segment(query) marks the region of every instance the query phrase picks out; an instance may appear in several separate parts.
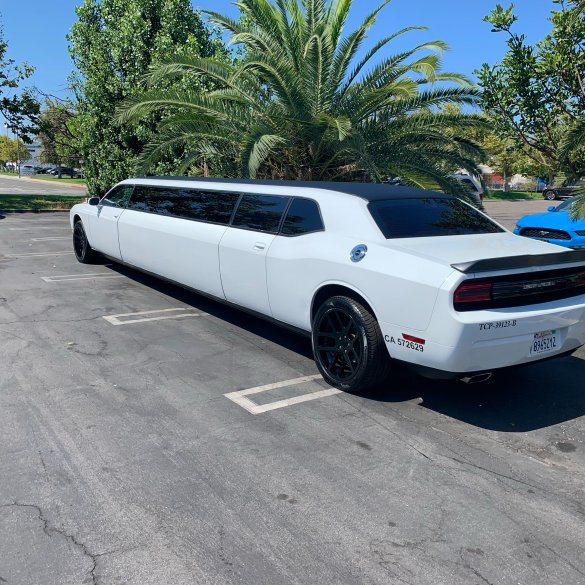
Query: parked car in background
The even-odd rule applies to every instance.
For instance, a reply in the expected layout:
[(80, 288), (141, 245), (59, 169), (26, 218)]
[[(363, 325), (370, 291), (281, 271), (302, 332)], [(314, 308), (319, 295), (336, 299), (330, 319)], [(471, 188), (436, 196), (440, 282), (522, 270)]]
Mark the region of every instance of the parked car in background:
[(575, 195), (578, 190), (585, 189), (585, 179), (572, 179), (563, 182), (561, 186), (549, 186), (544, 189), (543, 196), (546, 200), (559, 200), (566, 199)]
[(484, 191), (480, 181), (476, 178), (470, 175), (458, 173), (457, 174), (449, 175), (451, 179), (452, 178), (456, 180), (468, 189), (478, 207), (483, 210), (483, 205)]
[(72, 208), (70, 216), (74, 251), (79, 262), (89, 263), (95, 252), (270, 319), (311, 336), (316, 365), (329, 385), (356, 392), (389, 380), (392, 363), (404, 362), (430, 377), (485, 381), (495, 369), (524, 364), (570, 353), (585, 343), (585, 251), (576, 252), (513, 235), (473, 206), (450, 195), (408, 187), (374, 184), (149, 177), (124, 180), (101, 199), (93, 198)]
[(62, 168), (57, 167), (57, 168), (52, 169), (47, 173), (53, 176), (59, 176), (59, 174), (62, 176), (66, 176), (70, 178), (81, 178), (82, 173), (79, 169), (75, 169), (70, 167), (60, 167)]
[(561, 246), (573, 248), (585, 248), (585, 219), (573, 221), (570, 216), (571, 207), (576, 198), (572, 197), (557, 206), (550, 206), (547, 213), (528, 215), (518, 220), (514, 233), (523, 236), (550, 242)]

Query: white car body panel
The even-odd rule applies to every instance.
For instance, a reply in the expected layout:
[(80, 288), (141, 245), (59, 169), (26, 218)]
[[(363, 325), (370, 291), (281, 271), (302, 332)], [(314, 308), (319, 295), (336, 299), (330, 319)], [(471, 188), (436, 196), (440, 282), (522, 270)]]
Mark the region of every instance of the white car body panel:
[(123, 262), (222, 299), (224, 298), (219, 269), (218, 256), (219, 242), (228, 227), (205, 223), (196, 223), (188, 220), (129, 210), (124, 210), (123, 221), (119, 223), (119, 239)]
[[(324, 286), (339, 286), (359, 294), (375, 313), (391, 357), (426, 368), (455, 373), (483, 371), (536, 361), (576, 349), (585, 343), (585, 294), (538, 304), (461, 312), (454, 309), (453, 294), (461, 282), (475, 278), (540, 272), (544, 270), (585, 266), (583, 259), (557, 267), (554, 256), (567, 250), (550, 244), (513, 235), (507, 231), (491, 234), (385, 239), (368, 209), (368, 201), (355, 195), (318, 188), (242, 183), (202, 182), (174, 179), (134, 179), (123, 183), (272, 195), (308, 198), (318, 203), (326, 229), (299, 236), (285, 236), (125, 209), (115, 221), (102, 222), (94, 207), (83, 203), (71, 209), (71, 225), (78, 216), (87, 226), (91, 247), (128, 264), (306, 331), (310, 331), (314, 298)], [(550, 254), (550, 266), (528, 266), (472, 275), (455, 269), (452, 265), (487, 258), (501, 258)], [(560, 346), (545, 355), (529, 355), (535, 333), (557, 330)], [(350, 260), (350, 251), (357, 245), (367, 245), (366, 258), (356, 263)], [(117, 230), (120, 257), (115, 254), (113, 225)], [(408, 344), (404, 336), (418, 338), (419, 342)]]
[(219, 264), (221, 268), (221, 278), (225, 297), (228, 301), (268, 316), (272, 316), (266, 282), (266, 255), (276, 235), (230, 227), (226, 231), (220, 243), (219, 250)]
[(95, 249), (99, 249), (103, 253), (117, 259), (122, 259), (119, 243), (118, 232), (118, 220), (125, 210), (113, 207), (102, 206), (99, 208), (93, 208), (94, 213), (88, 214), (89, 224), (89, 231), (88, 236), (92, 245)]

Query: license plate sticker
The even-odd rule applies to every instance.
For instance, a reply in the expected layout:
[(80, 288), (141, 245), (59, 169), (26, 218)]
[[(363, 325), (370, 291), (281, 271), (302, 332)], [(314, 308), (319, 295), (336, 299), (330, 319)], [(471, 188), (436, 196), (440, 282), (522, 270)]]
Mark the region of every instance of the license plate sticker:
[(557, 350), (559, 347), (560, 342), (559, 335), (557, 330), (550, 330), (539, 332), (534, 334), (534, 338), (530, 350), (530, 355), (537, 355), (551, 352)]

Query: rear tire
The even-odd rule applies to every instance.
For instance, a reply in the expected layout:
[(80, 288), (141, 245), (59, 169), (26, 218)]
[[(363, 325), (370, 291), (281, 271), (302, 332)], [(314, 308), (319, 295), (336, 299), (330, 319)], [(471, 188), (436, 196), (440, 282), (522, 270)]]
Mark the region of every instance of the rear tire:
[(74, 225), (73, 236), (73, 244), (74, 252), (78, 262), (86, 264), (94, 262), (96, 258), (96, 252), (91, 248), (84, 229), (82, 221), (78, 220)]
[(327, 383), (342, 390), (353, 392), (361, 392), (381, 383), (389, 374), (391, 363), (378, 323), (370, 311), (357, 301), (347, 296), (334, 296), (325, 301), (318, 309), (313, 320), (312, 333), (312, 340), (314, 359), (321, 374)]
[(555, 191), (553, 190), (548, 190), (544, 192), (543, 195), (546, 200), (552, 201), (557, 199), (557, 195)]

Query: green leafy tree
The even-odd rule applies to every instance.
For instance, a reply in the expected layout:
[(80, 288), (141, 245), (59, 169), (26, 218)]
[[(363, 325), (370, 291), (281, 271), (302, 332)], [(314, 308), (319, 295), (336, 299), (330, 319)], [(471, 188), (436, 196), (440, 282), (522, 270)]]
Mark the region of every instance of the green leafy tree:
[[(235, 20), (209, 11), (210, 20), (231, 33), (231, 43), (243, 47), (242, 57), (232, 64), (187, 53), (152, 68), (146, 79), (149, 89), (125, 102), (117, 118), (122, 122), (135, 121), (156, 112), (173, 110), (174, 115), (164, 119), (139, 160), (144, 171), (179, 145), (189, 152), (176, 170), (201, 173), (202, 158), (211, 163), (211, 173), (221, 175), (230, 164), (214, 167), (214, 161), (233, 161), (232, 173), (240, 176), (319, 180), (350, 180), (366, 176), (376, 180), (396, 175), (416, 185), (435, 186), (462, 193), (460, 185), (446, 176), (444, 164), (477, 172), (476, 164), (482, 153), (480, 148), (457, 131), (484, 123), (478, 115), (436, 112), (444, 104), (474, 104), (479, 96), (463, 76), (440, 71), (440, 54), (446, 47), (442, 41), (428, 42), (396, 54), (381, 54), (395, 38), (421, 26), (397, 31), (369, 47), (364, 43), (381, 10), (390, 2), (386, 0), (355, 30), (344, 36), (344, 30), (353, 0), (238, 0), (242, 18)], [(212, 78), (217, 88), (203, 95), (182, 89), (159, 89), (160, 85), (176, 79), (196, 80)]]
[(5, 165), (8, 163), (12, 163), (17, 166), (19, 160), (26, 160), (29, 156), (29, 152), (25, 144), (22, 139), (12, 138), (2, 135), (0, 138), (0, 161)]
[(70, 52), (77, 69), (72, 79), (78, 113), (79, 148), (85, 162), (85, 172), (90, 192), (95, 195), (102, 194), (118, 181), (131, 173), (135, 165), (135, 158), (147, 142), (152, 139), (156, 120), (166, 115), (162, 111), (158, 116), (146, 117), (137, 124), (128, 125), (113, 119), (118, 103), (140, 91), (140, 79), (151, 65), (187, 46), (195, 55), (208, 56), (214, 54), (218, 47), (218, 40), (214, 38), (188, 0), (86, 0), (76, 10), (78, 19), (69, 34)]
[(41, 113), (39, 125), (39, 137), (42, 147), (40, 158), (41, 162), (75, 167), (79, 165), (82, 157), (79, 147), (79, 117), (71, 102), (48, 98), (45, 107)]
[(484, 20), (492, 24), (492, 31), (507, 33), (508, 51), (500, 63), (493, 65), (484, 64), (477, 73), (483, 90), (481, 105), (492, 118), (495, 130), (506, 139), (510, 141), (517, 152), (532, 160), (536, 168), (546, 169), (551, 180), (557, 173), (577, 177), (585, 172), (584, 150), (563, 148), (566, 139), (580, 118), (585, 106), (585, 95), (583, 91), (583, 80), (585, 76), (585, 53), (582, 47), (585, 40), (585, 21), (583, 14), (584, 3), (568, 0), (560, 3), (562, 8), (551, 15), (553, 31), (539, 43), (534, 46), (528, 44), (524, 35), (517, 34), (512, 30), (517, 20), (513, 4), (506, 8), (499, 4)]
[(29, 64), (16, 65), (14, 60), (7, 57), (8, 44), (3, 37), (3, 31), (0, 26), (0, 111), (11, 130), (26, 142), (31, 143), (31, 135), (35, 133), (40, 107), (30, 90), (23, 91), (20, 95), (15, 93), (20, 83), (32, 75), (34, 70)]

